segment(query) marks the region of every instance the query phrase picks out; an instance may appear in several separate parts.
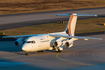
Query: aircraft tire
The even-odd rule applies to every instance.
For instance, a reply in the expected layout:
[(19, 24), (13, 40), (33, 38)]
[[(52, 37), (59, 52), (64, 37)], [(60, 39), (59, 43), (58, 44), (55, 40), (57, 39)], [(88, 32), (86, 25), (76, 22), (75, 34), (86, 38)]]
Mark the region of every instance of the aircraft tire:
[(28, 51), (27, 53), (26, 51), (25, 55), (29, 55)]
[(58, 52), (61, 52), (60, 48), (59, 50), (58, 48)]
[(58, 51), (55, 52), (61, 52), (61, 50), (59, 48)]

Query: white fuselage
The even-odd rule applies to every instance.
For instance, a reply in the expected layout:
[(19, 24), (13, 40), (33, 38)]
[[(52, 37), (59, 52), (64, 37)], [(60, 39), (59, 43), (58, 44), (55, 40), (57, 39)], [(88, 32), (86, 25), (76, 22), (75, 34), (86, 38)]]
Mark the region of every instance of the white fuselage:
[[(22, 46), (22, 50), (25, 51), (30, 52), (39, 51), (48, 50), (52, 50), (53, 48), (53, 41), (54, 43), (57, 39), (57, 38), (49, 36), (49, 34), (45, 34), (44, 36), (44, 34), (40, 36), (33, 36), (28, 38), (24, 40), (25, 42)], [(66, 38), (60, 38), (59, 41), (60, 41)], [(64, 32), (63, 34), (65, 34)], [(33, 43), (33, 41), (34, 41), (34, 42)]]

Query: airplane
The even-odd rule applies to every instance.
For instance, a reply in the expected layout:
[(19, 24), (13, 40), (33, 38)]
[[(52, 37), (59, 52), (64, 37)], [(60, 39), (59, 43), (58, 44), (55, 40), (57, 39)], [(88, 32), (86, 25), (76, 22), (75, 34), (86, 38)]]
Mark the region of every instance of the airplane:
[(3, 36), (3, 38), (16, 38), (17, 40), (15, 41), (15, 45), (18, 46), (22, 46), (22, 50), (25, 51), (25, 55), (29, 55), (29, 52), (34, 52), (48, 50), (56, 50), (54, 51), (59, 52), (63, 51), (63, 47), (65, 46), (69, 48), (71, 48), (73, 46), (73, 42), (76, 40), (81, 39), (87, 40), (89, 39), (102, 40), (102, 38), (98, 38), (88, 37), (75, 36), (75, 30), (77, 18), (79, 16), (98, 16), (95, 14), (82, 14), (73, 13), (69, 14), (56, 14), (56, 16), (69, 16), (69, 20), (65, 30), (61, 32), (50, 33), (46, 34), (41, 34), (25, 35), (9, 36)]

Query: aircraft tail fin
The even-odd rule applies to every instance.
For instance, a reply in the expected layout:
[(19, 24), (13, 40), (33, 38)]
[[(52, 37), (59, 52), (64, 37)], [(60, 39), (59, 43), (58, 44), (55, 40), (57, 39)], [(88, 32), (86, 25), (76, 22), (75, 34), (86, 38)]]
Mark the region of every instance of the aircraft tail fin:
[(95, 14), (78, 14), (75, 13), (71, 14), (58, 14), (55, 16), (70, 16), (67, 26), (65, 30), (66, 33), (70, 36), (74, 36), (75, 32), (75, 29), (77, 20), (77, 16), (98, 16)]

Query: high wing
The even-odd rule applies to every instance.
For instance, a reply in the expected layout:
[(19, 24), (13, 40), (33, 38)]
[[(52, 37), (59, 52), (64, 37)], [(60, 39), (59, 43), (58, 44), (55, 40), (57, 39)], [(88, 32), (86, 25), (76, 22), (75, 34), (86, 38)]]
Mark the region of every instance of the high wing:
[(62, 35), (56, 34), (52, 34), (49, 36), (58, 37), (71, 38), (82, 39), (86, 40), (91, 39), (102, 40), (102, 38), (99, 38), (87, 37), (75, 36)]

